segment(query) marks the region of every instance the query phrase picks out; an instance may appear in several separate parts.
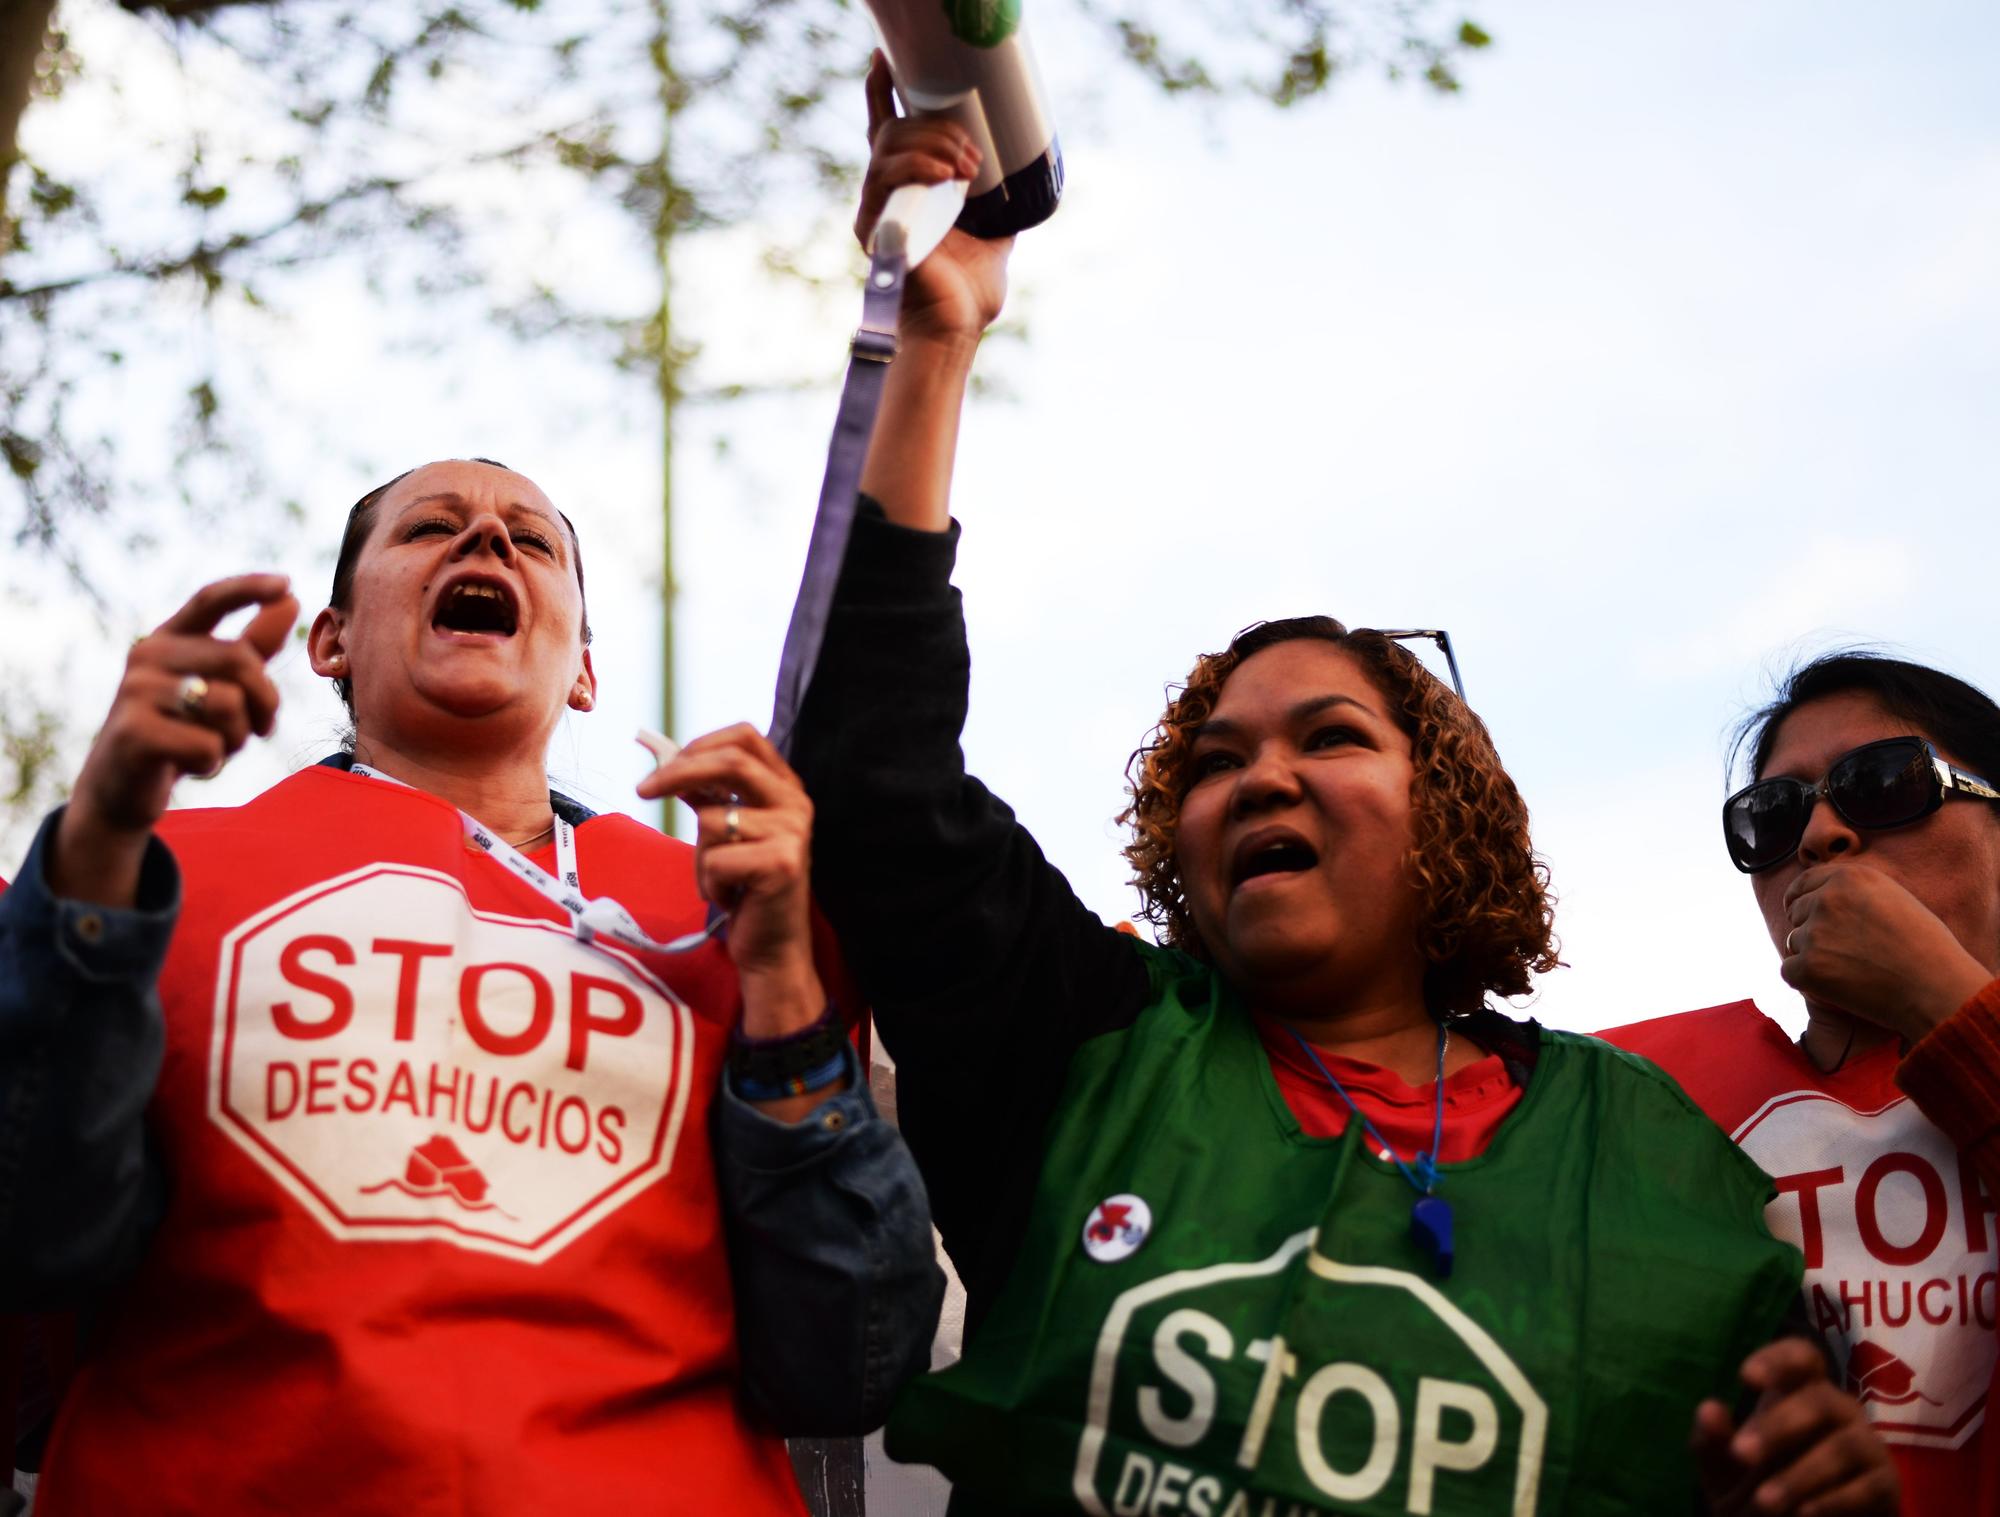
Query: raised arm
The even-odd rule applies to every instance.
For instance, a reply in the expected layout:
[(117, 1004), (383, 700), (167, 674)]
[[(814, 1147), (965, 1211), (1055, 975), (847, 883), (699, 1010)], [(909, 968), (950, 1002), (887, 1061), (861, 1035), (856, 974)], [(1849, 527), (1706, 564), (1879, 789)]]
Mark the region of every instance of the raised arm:
[[(886, 379), (874, 439), (862, 477), (862, 492), (877, 501), (890, 523), (921, 531), (943, 534), (950, 527), (949, 494), (962, 407), (978, 343), (1003, 307), (1012, 239), (981, 240), (956, 229), (909, 277), (899, 325), (899, 351)], [(963, 129), (948, 121), (897, 120), (888, 64), (878, 52), (867, 79), (871, 158), (854, 231), (867, 248), (891, 191), (908, 184), (934, 184), (975, 175), (980, 153)]]
[[(929, 1185), (936, 1220), (976, 1299), (988, 1243), (1006, 1232), (1018, 1145), (1028, 1145), (1062, 1084), (1070, 1051), (1093, 1032), (1131, 1019), (1147, 999), (1149, 976), (1135, 945), (1086, 909), (1005, 805), (966, 773), (959, 745), (970, 669), (958, 596), (949, 579), (958, 536), (947, 507), (960, 408), (978, 337), (1000, 309), (1008, 245), (952, 233), (912, 275), (863, 488), (864, 494), (819, 660), (794, 736), (792, 758), (815, 802), (814, 886), (899, 1067), (898, 1114)], [(893, 120), (886, 70), (878, 63), (869, 80), (873, 155), (856, 229), (865, 244), (891, 188), (969, 174), (976, 160), (956, 126)]]
[[(180, 775), (213, 771), (254, 732), (269, 732), (278, 700), (262, 665), (283, 643), (298, 609), (280, 575), (251, 575), (207, 586), (129, 655), (125, 676), (67, 804), (44, 824), (13, 887), (0, 897), (0, 1239), (0, 1311), (78, 1300), (128, 1267), (149, 1235), (164, 1205), (164, 1178), (146, 1140), (145, 1117), (165, 1039), (155, 985), (179, 908), (179, 875), (174, 859), (151, 831)], [(230, 611), (259, 608), (239, 638), (218, 638), (214, 627)]]
[[(912, 1042), (949, 1035), (941, 1055), (954, 1058), (985, 1036), (1033, 1031), (1061, 1042), (1088, 1032), (1105, 994), (1145, 987), (1136, 955), (1080, 904), (1007, 807), (966, 774), (958, 740), (964, 722), (969, 662), (957, 592), (949, 583), (958, 534), (949, 514), (949, 491), (960, 415), (975, 348), (1002, 305), (1010, 240), (982, 241), (955, 229), (910, 275), (880, 414), (863, 477), (864, 497), (796, 741), (796, 762), (816, 805), (814, 872), (817, 891), (899, 1060)], [(878, 54), (867, 81), (872, 155), (855, 230), (866, 246), (891, 190), (969, 176), (978, 168), (977, 150), (954, 122), (896, 119), (887, 66)]]

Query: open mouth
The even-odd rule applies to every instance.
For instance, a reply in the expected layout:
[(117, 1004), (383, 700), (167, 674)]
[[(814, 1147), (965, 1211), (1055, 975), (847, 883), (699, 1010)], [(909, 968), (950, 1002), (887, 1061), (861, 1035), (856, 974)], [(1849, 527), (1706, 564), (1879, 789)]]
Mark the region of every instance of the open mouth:
[(513, 593), (506, 585), (487, 580), (465, 579), (448, 586), (439, 599), (432, 623), (434, 629), (448, 632), (512, 636), (518, 628), (518, 615)]
[(1289, 831), (1256, 833), (1239, 846), (1233, 859), (1232, 886), (1240, 887), (1251, 880), (1271, 875), (1300, 873), (1314, 868), (1318, 862), (1318, 854), (1304, 839)]

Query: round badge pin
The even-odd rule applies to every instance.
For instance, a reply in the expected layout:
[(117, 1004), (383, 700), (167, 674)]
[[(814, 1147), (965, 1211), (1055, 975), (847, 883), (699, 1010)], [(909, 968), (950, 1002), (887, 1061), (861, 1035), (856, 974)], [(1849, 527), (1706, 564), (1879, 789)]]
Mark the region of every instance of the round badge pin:
[(1118, 1194), (1100, 1202), (1091, 1212), (1082, 1230), (1082, 1242), (1088, 1256), (1098, 1262), (1111, 1263), (1126, 1259), (1142, 1245), (1150, 1232), (1152, 1224), (1150, 1208), (1142, 1198), (1131, 1194)]

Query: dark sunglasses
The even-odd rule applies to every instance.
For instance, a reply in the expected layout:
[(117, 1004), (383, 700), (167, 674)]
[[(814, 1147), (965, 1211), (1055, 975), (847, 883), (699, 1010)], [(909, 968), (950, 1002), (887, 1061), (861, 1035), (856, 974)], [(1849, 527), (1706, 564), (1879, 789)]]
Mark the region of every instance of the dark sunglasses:
[(1796, 853), (1818, 800), (1823, 796), (1851, 827), (1872, 830), (1903, 826), (1939, 810), (1948, 790), (1987, 800), (2000, 800), (2000, 790), (1942, 759), (1928, 741), (1917, 737), (1898, 737), (1866, 744), (1838, 758), (1818, 785), (1787, 776), (1761, 780), (1731, 795), (1722, 807), (1725, 839), (1732, 863), (1742, 872), (1755, 873), (1774, 866)]

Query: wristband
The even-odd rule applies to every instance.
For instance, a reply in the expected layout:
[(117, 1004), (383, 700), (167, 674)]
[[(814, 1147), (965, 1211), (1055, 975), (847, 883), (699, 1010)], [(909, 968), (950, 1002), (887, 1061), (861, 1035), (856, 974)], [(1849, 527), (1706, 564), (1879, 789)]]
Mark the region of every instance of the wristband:
[[(729, 1068), (741, 1092), (753, 1088), (772, 1091), (774, 1095), (797, 1093), (790, 1088), (795, 1081), (820, 1074), (829, 1063), (843, 1058), (848, 1039), (837, 1009), (830, 1001), (819, 1019), (798, 1031), (772, 1038), (755, 1038), (743, 1034), (740, 1024), (732, 1031), (728, 1055)], [(837, 1078), (837, 1074), (820, 1081), (822, 1086)]]
[(835, 1084), (847, 1074), (848, 1056), (845, 1047), (821, 1066), (779, 1083), (766, 1083), (747, 1077), (733, 1066), (730, 1077), (733, 1089), (740, 1098), (750, 1101), (767, 1101), (814, 1092)]

